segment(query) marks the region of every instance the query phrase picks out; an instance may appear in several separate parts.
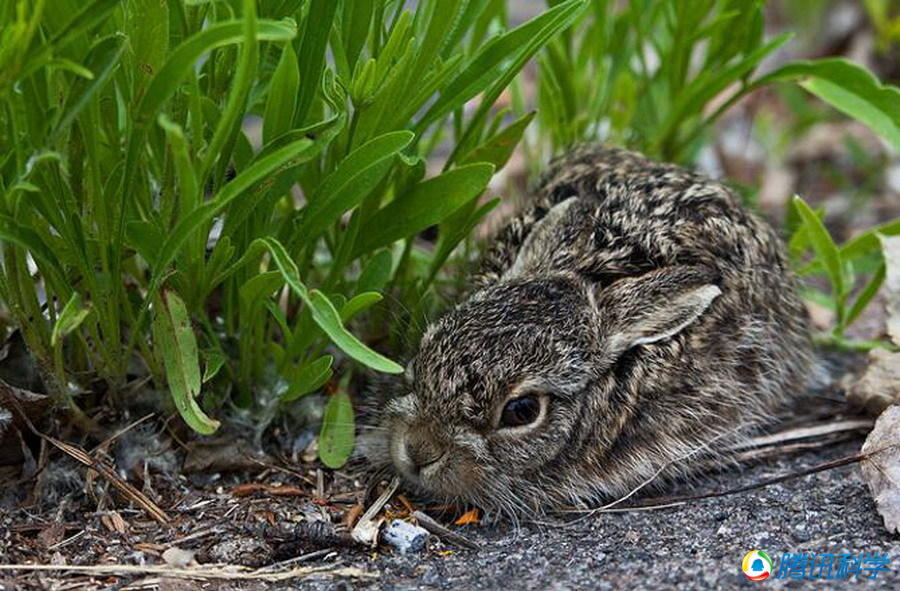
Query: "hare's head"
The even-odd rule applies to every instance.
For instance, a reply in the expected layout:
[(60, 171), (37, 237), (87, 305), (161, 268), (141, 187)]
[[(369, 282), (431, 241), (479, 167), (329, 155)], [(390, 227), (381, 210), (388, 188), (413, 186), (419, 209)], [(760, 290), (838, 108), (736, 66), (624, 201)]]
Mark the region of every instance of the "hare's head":
[(547, 508), (549, 498), (567, 497), (566, 483), (558, 481), (564, 470), (585, 461), (585, 449), (614, 444), (614, 434), (623, 427), (616, 405), (617, 398), (641, 390), (641, 384), (619, 382), (616, 364), (630, 350), (672, 337), (697, 320), (720, 293), (709, 272), (697, 267), (678, 267), (656, 270), (636, 278), (623, 278), (602, 289), (574, 275), (512, 277), (475, 294), (427, 329), (416, 356), (408, 366), (406, 386), (384, 406), (381, 422), (385, 439), (382, 451), (405, 479), (428, 494), (451, 500), (465, 500), (515, 513), (532, 512)]

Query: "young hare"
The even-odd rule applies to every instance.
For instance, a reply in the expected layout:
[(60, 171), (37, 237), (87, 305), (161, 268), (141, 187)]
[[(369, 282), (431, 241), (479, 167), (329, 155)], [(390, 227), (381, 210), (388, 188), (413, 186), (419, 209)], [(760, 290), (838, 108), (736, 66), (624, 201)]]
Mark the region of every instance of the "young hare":
[(775, 231), (741, 206), (738, 197), (724, 185), (673, 165), (654, 163), (632, 152), (596, 146), (581, 148), (550, 166), (532, 206), (505, 226), (485, 256), (469, 296), (427, 329), (404, 380), (383, 403), (377, 428), (364, 444), (365, 452), (375, 463), (389, 464), (412, 485), (429, 495), (519, 514), (613, 498), (657, 475), (687, 474), (700, 455), (734, 443), (805, 386), (811, 363), (807, 317)]

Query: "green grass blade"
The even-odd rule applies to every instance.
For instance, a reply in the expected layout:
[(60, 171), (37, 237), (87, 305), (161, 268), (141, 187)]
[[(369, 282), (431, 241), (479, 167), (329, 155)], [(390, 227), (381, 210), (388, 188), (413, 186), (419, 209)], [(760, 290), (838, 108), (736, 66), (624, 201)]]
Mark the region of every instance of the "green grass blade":
[(454, 250), (466, 237), (470, 235), (481, 220), (501, 202), (501, 198), (494, 198), (471, 211), (466, 206), (452, 215), (441, 225), (438, 243), (435, 249), (429, 268), (429, 273), (423, 284), (423, 289), (429, 286)]
[[(165, 132), (170, 148), (175, 167), (179, 190), (179, 210), (180, 218), (186, 217), (200, 205), (202, 197), (199, 182), (196, 175), (196, 168), (189, 152), (188, 143), (181, 126), (172, 121), (162, 113), (158, 120), (160, 126)], [(206, 237), (196, 231), (189, 240), (187, 259), (188, 263), (196, 262), (203, 256), (206, 246)]]
[(163, 243), (165, 239), (165, 234), (157, 224), (152, 222), (140, 220), (135, 220), (127, 222), (126, 229), (126, 237), (128, 241), (152, 268), (156, 267), (158, 262), (157, 257), (159, 245)]
[(417, 12), (417, 18), (423, 14), (428, 18), (421, 20), (419, 29), (416, 33), (416, 37), (421, 40), (413, 68), (413, 72), (418, 76), (426, 76), (435, 59), (444, 47), (448, 37), (453, 30), (454, 25), (461, 16), (466, 4), (463, 0), (441, 0), (437, 2), (426, 2), (419, 6)]
[(376, 2), (364, 1), (362, 2), (344, 2), (344, 11), (342, 17), (342, 39), (345, 54), (350, 70), (352, 71), (366, 42), (372, 21), (372, 15)]
[(204, 350), (201, 354), (204, 359), (204, 370), (202, 378), (202, 383), (206, 383), (213, 379), (219, 372), (227, 360), (225, 354), (221, 351), (216, 349)]
[(89, 31), (106, 20), (113, 9), (120, 4), (121, 0), (96, 0), (88, 3), (63, 27), (47, 42), (47, 47), (58, 50), (64, 47), (84, 33)]
[(535, 116), (536, 112), (532, 111), (509, 125), (501, 131), (489, 138), (462, 158), (459, 163), (464, 164), (479, 162), (486, 162), (494, 165), (497, 170), (501, 169), (506, 164), (522, 137), (527, 127)]
[(900, 234), (900, 218), (875, 226), (851, 239), (841, 246), (841, 257), (852, 260), (880, 250), (881, 246), (878, 236), (879, 234), (891, 236)]
[[(169, 99), (178, 88), (182, 80), (191, 70), (202, 55), (214, 49), (228, 45), (239, 43), (244, 40), (244, 21), (229, 21), (213, 24), (185, 41), (172, 52), (165, 64), (153, 78), (135, 114), (135, 121), (138, 126), (147, 125), (155, 116), (165, 101)], [(296, 30), (291, 26), (283, 22), (259, 20), (256, 29), (256, 40), (261, 41), (285, 42), (292, 39), (296, 34)]]
[(169, 51), (169, 3), (156, 0), (129, 0), (123, 5), (125, 31), (130, 41), (130, 50), (126, 62), (130, 67), (133, 100), (138, 100), (146, 88), (153, 74), (163, 66)]
[(67, 284), (62, 280), (66, 275), (55, 254), (38, 234), (7, 215), (0, 215), (0, 238), (18, 245), (25, 249), (40, 263), (44, 263), (57, 277), (58, 284)]
[(309, 154), (315, 146), (313, 140), (301, 139), (285, 146), (256, 162), (223, 187), (217, 196), (197, 208), (188, 215), (180, 219), (160, 247), (151, 287), (158, 288), (167, 267), (175, 258), (183, 245), (201, 226), (207, 224), (233, 200), (258, 183), (268, 178), (279, 169)]

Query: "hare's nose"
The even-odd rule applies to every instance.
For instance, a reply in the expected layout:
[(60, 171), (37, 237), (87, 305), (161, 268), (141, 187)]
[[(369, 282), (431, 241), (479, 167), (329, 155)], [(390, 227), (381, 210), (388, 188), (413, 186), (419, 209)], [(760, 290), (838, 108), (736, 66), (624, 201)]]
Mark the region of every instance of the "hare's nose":
[(402, 437), (399, 453), (401, 466), (411, 475), (417, 477), (427, 468), (436, 464), (443, 458), (445, 451), (434, 439), (433, 435), (420, 429), (409, 429)]

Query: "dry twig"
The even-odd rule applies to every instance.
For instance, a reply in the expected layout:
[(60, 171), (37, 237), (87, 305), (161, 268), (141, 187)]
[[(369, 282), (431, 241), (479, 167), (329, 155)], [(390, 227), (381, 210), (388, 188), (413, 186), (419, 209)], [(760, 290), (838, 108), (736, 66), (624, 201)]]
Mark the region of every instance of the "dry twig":
[(10, 564), (0, 566), (0, 571), (53, 571), (63, 573), (77, 573), (100, 576), (158, 575), (167, 577), (192, 579), (249, 580), (260, 580), (270, 582), (275, 582), (316, 575), (325, 575), (355, 578), (368, 578), (377, 576), (355, 567), (324, 566), (320, 567), (296, 567), (286, 571), (276, 572), (230, 565), (206, 565), (189, 568), (174, 568), (162, 565), (78, 565)]

